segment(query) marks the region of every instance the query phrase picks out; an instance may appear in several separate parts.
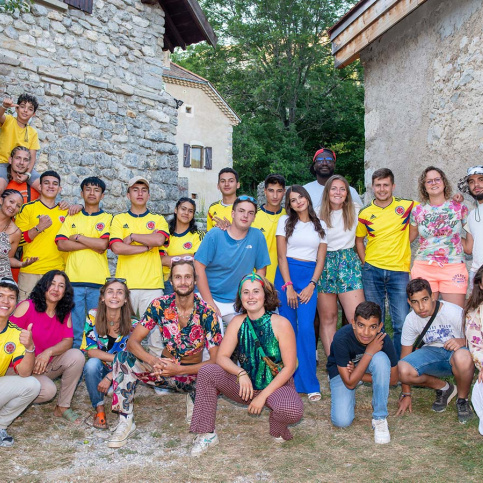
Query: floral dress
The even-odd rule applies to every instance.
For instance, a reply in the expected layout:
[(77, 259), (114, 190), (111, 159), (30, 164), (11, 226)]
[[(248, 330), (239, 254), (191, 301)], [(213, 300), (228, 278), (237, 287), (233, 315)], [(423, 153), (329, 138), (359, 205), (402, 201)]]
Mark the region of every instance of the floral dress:
[(466, 336), (469, 349), (476, 367), (479, 371), (483, 371), (483, 328), (482, 313), (483, 309), (481, 305), (476, 309), (468, 312), (466, 316)]

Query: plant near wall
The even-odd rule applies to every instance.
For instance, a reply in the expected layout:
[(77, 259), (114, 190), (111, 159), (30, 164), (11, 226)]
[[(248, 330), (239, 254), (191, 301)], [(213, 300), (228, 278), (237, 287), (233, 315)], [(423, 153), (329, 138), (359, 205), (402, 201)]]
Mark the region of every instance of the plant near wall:
[(13, 14), (17, 10), (24, 12), (29, 12), (31, 4), (31, 0), (0, 0), (0, 12)]

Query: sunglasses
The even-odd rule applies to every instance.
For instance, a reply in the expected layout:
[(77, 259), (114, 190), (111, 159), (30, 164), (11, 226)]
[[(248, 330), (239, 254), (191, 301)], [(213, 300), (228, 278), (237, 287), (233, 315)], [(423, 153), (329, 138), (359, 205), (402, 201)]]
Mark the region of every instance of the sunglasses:
[(0, 279), (0, 283), (2, 283), (10, 285), (14, 287), (18, 288), (18, 286), (16, 282), (12, 279), (8, 277), (1, 277)]
[(254, 197), (246, 195), (242, 195), (238, 197), (238, 200), (243, 201), (249, 201), (255, 204), (257, 204), (257, 200)]
[(193, 257), (188, 255), (189, 256), (178, 256), (172, 257), (171, 262), (189, 261), (187, 262), (195, 260), (194, 259)]
[(119, 282), (125, 284), (126, 284), (126, 280), (125, 278), (109, 277), (107, 279), (106, 277), (105, 283), (115, 282)]
[(321, 163), (329, 164), (335, 161), (334, 160), (332, 157), (326, 158), (319, 158), (318, 156), (314, 162), (314, 164)]

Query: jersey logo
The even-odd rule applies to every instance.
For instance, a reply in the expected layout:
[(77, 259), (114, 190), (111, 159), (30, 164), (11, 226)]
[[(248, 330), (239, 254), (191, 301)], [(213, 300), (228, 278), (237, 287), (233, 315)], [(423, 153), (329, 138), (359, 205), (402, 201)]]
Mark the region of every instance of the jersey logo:
[(265, 231), (263, 227), (259, 229), (261, 230), (260, 231), (263, 233), (265, 233)]
[(76, 224), (75, 226), (74, 222), (71, 226), (71, 228), (76, 228)]
[(373, 213), (370, 218), (371, 220), (376, 218), (376, 217)]
[(105, 225), (104, 223), (97, 223), (95, 228), (96, 228), (97, 231), (102, 231), (104, 229)]
[(152, 230), (155, 228), (155, 222), (153, 221), (148, 221), (146, 225), (147, 229)]
[(126, 229), (130, 228), (129, 227), (127, 223), (125, 224), (124, 224), (123, 228)]
[(404, 207), (402, 206), (397, 206), (395, 209), (395, 213), (400, 216), (403, 215), (404, 211)]
[(187, 250), (191, 249), (193, 246), (191, 242), (185, 242), (187, 243), (183, 244), (183, 248)]
[(244, 248), (248, 249), (252, 249), (253, 248), (252, 245), (248, 245)]
[(11, 354), (15, 352), (16, 348), (16, 344), (13, 342), (7, 342), (4, 346), (4, 350), (7, 354)]
[(62, 224), (65, 220), (65, 216), (59, 216), (59, 220), (61, 221)]

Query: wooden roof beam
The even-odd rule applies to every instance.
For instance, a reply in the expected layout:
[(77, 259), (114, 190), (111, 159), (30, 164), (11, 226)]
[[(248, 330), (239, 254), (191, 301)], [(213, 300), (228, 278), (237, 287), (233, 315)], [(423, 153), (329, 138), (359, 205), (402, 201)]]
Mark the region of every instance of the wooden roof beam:
[[(186, 44), (183, 38), (177, 28), (171, 17), (164, 8), (165, 15), (165, 37), (171, 35), (172, 35), (176, 41), (177, 45), (178, 45), (184, 50), (186, 50)], [(161, 7), (163, 7), (161, 0), (159, 0)]]

